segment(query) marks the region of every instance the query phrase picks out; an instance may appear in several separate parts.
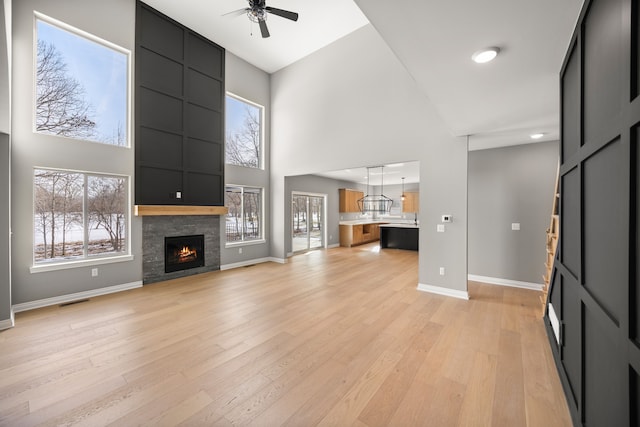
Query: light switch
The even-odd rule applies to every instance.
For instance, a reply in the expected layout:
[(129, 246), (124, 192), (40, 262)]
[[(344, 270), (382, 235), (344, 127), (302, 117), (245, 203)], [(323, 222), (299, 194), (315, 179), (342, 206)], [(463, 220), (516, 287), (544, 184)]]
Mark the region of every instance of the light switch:
[(452, 215), (448, 214), (444, 214), (446, 215), (442, 215), (441, 219), (443, 223), (448, 223), (452, 222)]
[(182, 196), (180, 191), (176, 192), (176, 197), (177, 199), (181, 199), (181, 195)]
[(443, 224), (437, 224), (437, 232), (445, 232), (445, 225)]
[(520, 229), (520, 223), (512, 223), (511, 225), (511, 229), (515, 231), (521, 230)]

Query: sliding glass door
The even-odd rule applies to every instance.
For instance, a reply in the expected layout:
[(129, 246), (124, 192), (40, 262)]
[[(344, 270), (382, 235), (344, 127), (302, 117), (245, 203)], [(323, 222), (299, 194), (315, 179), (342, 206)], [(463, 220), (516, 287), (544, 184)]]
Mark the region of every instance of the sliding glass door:
[(326, 196), (322, 195), (303, 193), (292, 193), (292, 252), (300, 252), (325, 247), (325, 202)]

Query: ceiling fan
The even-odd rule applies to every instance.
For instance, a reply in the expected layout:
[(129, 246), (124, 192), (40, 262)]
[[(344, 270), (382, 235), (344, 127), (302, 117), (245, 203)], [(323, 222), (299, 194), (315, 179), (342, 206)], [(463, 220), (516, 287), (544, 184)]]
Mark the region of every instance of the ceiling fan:
[(271, 37), (266, 23), (267, 15), (270, 14), (276, 15), (294, 21), (298, 21), (298, 13), (293, 12), (268, 6), (266, 6), (266, 0), (248, 0), (249, 7), (241, 9), (224, 14), (225, 15), (240, 15), (246, 13), (246, 14), (252, 22), (258, 23), (261, 31), (262, 37), (265, 38)]

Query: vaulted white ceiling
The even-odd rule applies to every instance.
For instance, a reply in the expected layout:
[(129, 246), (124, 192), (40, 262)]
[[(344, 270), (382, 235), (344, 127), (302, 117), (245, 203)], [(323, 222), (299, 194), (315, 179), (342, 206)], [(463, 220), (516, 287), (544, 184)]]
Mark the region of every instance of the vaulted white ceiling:
[[(247, 0), (144, 0), (148, 4), (221, 45), (234, 54), (271, 74), (369, 23), (376, 29), (411, 75), (419, 87), (435, 106), (454, 136), (470, 135), (470, 149), (532, 142), (529, 134), (541, 132), (546, 135), (539, 141), (559, 140), (559, 73), (583, 0), (393, 0), (333, 0), (313, 1), (291, 0), (267, 0), (267, 5), (300, 13), (298, 23), (271, 15), (267, 21), (271, 35), (267, 40), (261, 37), (259, 28), (244, 15), (222, 15), (247, 6)], [(495, 61), (481, 65), (473, 63), (470, 59), (475, 50), (495, 45), (502, 50)]]

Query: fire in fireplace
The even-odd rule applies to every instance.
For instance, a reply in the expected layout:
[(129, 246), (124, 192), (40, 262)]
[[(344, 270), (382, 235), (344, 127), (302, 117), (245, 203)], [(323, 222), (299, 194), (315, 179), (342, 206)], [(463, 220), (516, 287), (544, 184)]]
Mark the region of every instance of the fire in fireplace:
[(165, 273), (167, 273), (205, 266), (204, 253), (204, 235), (192, 235), (190, 236), (165, 237)]

